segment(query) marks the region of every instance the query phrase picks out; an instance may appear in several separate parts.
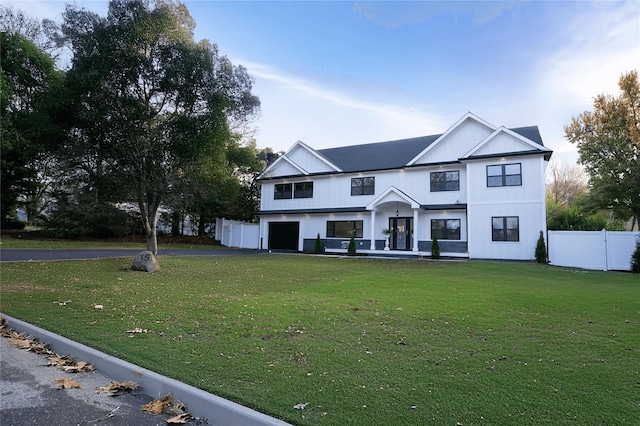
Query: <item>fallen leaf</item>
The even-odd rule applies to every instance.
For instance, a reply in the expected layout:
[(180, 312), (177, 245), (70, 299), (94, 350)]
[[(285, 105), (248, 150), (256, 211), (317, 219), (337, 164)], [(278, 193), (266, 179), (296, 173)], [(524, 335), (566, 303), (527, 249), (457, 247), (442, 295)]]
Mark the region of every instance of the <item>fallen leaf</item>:
[(173, 402), (173, 398), (170, 393), (162, 398), (154, 400), (142, 406), (141, 409), (144, 411), (150, 412), (154, 414), (161, 414), (166, 407), (170, 406)]
[(60, 367), (69, 365), (73, 365), (75, 362), (74, 358), (68, 355), (62, 356), (59, 355), (54, 353), (53, 355), (47, 358), (48, 363), (45, 365), (50, 366), (58, 366)]
[(131, 330), (127, 330), (124, 332), (129, 333), (135, 334), (144, 333), (148, 333), (149, 331), (148, 329), (136, 328), (135, 328)]
[(133, 381), (118, 382), (112, 381), (108, 386), (96, 387), (96, 393), (105, 393), (109, 396), (118, 396), (130, 392), (141, 389), (141, 386), (137, 383)]
[(77, 382), (71, 379), (66, 378), (62, 378), (60, 379), (56, 379), (52, 381), (52, 383), (57, 384), (59, 384), (59, 389), (69, 389), (73, 388), (82, 389), (82, 386)]
[(11, 344), (16, 347), (20, 349), (29, 349), (34, 341), (24, 338), (16, 338), (12, 337), (10, 341)]
[(193, 419), (193, 416), (189, 413), (183, 413), (173, 417), (166, 420), (167, 424), (185, 424), (189, 422), (189, 421)]
[(305, 409), (305, 407), (310, 403), (299, 403), (294, 406), (294, 409), (298, 409), (301, 410)]
[(104, 306), (100, 304), (95, 304), (93, 305), (94, 309), (96, 309), (100, 310), (104, 309)]
[(60, 366), (64, 371), (69, 373), (90, 372), (95, 371), (95, 367), (93, 365), (83, 361), (80, 361), (74, 365), (70, 365)]

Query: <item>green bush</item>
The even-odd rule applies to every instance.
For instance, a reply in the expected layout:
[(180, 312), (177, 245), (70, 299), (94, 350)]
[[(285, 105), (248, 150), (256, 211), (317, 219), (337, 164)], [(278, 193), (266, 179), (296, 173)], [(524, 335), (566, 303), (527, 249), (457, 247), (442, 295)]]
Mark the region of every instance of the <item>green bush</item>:
[(640, 273), (640, 238), (638, 238), (636, 242), (636, 247), (631, 257), (631, 272), (636, 273)]
[(315, 243), (314, 249), (314, 253), (319, 254), (323, 254), (325, 250), (324, 251), (324, 247), (320, 238), (320, 234), (318, 232), (317, 237)]
[(352, 233), (348, 248), (348, 255), (351, 256), (355, 256), (356, 254), (355, 234), (356, 233)]
[(438, 241), (436, 236), (434, 233), (431, 248), (431, 257), (434, 259), (439, 259), (440, 257), (440, 249)]
[(540, 233), (535, 250), (535, 256), (537, 263), (544, 264), (548, 263), (547, 262), (547, 251), (543, 233), (541, 230)]

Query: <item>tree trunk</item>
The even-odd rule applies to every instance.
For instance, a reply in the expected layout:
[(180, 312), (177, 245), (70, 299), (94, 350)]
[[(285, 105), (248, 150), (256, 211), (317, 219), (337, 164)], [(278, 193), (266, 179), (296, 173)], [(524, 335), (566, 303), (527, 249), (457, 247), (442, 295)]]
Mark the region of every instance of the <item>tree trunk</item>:
[(199, 237), (203, 237), (205, 234), (205, 216), (204, 214), (200, 214), (198, 228), (198, 235)]
[(158, 251), (157, 244), (157, 225), (155, 217), (155, 213), (149, 212), (149, 217), (145, 218), (145, 224), (146, 238), (147, 250), (151, 251), (155, 257), (156, 256)]
[(172, 214), (172, 234), (175, 238), (176, 237), (180, 235), (180, 228), (181, 220), (179, 212), (175, 211)]

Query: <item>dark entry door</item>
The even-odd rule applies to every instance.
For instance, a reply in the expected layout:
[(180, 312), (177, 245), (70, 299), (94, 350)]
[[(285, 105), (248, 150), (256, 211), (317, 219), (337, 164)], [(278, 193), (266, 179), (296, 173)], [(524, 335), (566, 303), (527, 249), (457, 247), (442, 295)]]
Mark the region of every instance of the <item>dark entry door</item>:
[(393, 217), (389, 219), (389, 228), (392, 232), (390, 236), (390, 250), (411, 250), (411, 240), (412, 218), (406, 217)]
[(269, 229), (268, 248), (278, 250), (298, 250), (299, 230), (299, 222), (269, 222)]

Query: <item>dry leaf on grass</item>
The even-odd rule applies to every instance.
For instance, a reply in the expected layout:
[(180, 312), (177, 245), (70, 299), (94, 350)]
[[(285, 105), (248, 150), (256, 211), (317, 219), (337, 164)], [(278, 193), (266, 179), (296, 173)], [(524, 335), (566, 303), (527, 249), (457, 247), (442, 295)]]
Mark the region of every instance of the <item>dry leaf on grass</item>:
[(96, 387), (96, 393), (105, 393), (109, 396), (117, 396), (137, 390), (141, 390), (141, 386), (137, 383), (133, 381), (118, 382), (112, 381), (108, 386)]
[(65, 378), (60, 378), (62, 379), (57, 379), (52, 381), (52, 383), (56, 384), (60, 384), (58, 389), (69, 389), (73, 388), (82, 389), (82, 386), (77, 382), (71, 379)]
[(104, 308), (104, 306), (100, 304), (95, 304), (94, 303), (93, 308), (99, 310), (103, 310)]
[(145, 411), (150, 412), (154, 414), (161, 414), (165, 408), (169, 407), (173, 402), (173, 398), (171, 394), (169, 394), (160, 399), (154, 400), (142, 406), (141, 410)]
[(127, 333), (135, 334), (142, 333), (148, 333), (149, 331), (148, 329), (136, 328), (133, 329), (124, 331)]

